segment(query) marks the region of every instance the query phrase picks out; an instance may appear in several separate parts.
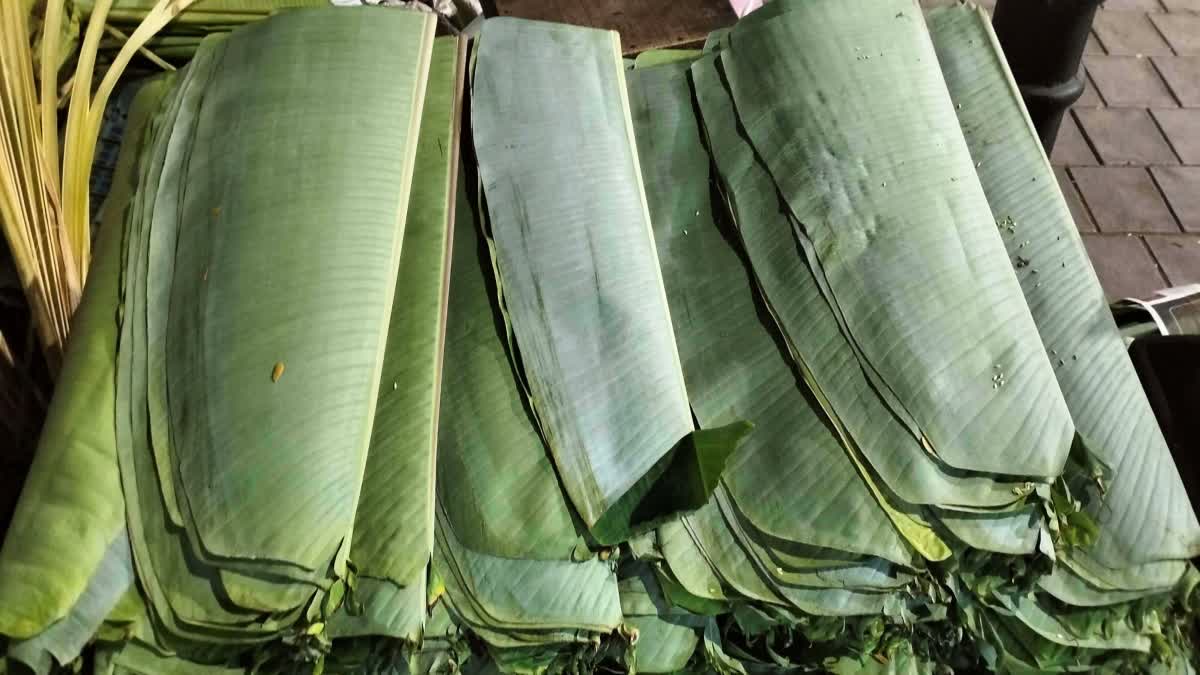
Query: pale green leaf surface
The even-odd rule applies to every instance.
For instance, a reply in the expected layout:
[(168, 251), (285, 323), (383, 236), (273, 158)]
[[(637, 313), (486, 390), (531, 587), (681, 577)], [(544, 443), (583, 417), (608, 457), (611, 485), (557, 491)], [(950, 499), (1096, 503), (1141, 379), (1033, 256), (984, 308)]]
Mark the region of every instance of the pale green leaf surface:
[[(1071, 420), (988, 209), (922, 20), (911, 2), (854, 0), (842, 3), (800, 3), (774, 21), (732, 32), (721, 56), (738, 115), (795, 218), (813, 243), (810, 262), (828, 284), (830, 299), (864, 360), (903, 406), (942, 461), (968, 471), (1052, 477), (1062, 471), (1073, 431)], [(783, 45), (805, 44), (804, 50), (783, 51)], [(992, 383), (996, 374), (1003, 374), (1004, 386)]]
[(723, 497), (723, 489), (716, 492), (717, 499), (685, 518), (686, 527), (695, 541), (696, 549), (708, 562), (724, 584), (743, 597), (760, 602), (791, 606), (806, 613), (822, 615), (853, 615), (882, 613), (886, 595), (827, 588), (820, 589), (783, 586), (768, 580), (765, 565), (749, 553), (739, 540), (746, 535), (737, 529), (736, 521), (728, 519), (719, 503)]
[(637, 153), (628, 118), (619, 45), (616, 33), (504, 18), (486, 21), (480, 35), (473, 81), (472, 127), (504, 296), (537, 414), (567, 491), (584, 521), (592, 526), (693, 429), (640, 180)]
[[(1096, 607), (1117, 604), (1134, 600), (1146, 596), (1146, 591), (1141, 589), (1133, 590), (1113, 590), (1095, 586), (1065, 565), (1057, 565), (1051, 573), (1042, 577), (1038, 581), (1039, 588), (1060, 601), (1078, 607)], [(1169, 587), (1160, 590), (1167, 592), (1171, 591)]]
[(884, 404), (863, 371), (803, 258), (771, 177), (744, 138), (738, 136), (736, 114), (713, 56), (696, 61), (692, 73), (710, 148), (756, 280), (765, 293), (773, 315), (810, 382), (829, 402), (827, 413), (836, 417), (889, 488), (902, 498), (917, 504), (968, 504), (996, 506), (1013, 502), (1011, 487), (982, 476), (973, 476), (954, 471), (930, 456), (902, 423)]
[(638, 630), (638, 640), (633, 646), (633, 659), (637, 672), (654, 673), (669, 673), (677, 671), (687, 665), (699, 642), (699, 635), (707, 618), (686, 612), (669, 604), (651, 570), (644, 566), (638, 566), (619, 581), (619, 588), (622, 610), (627, 624)]
[(733, 245), (731, 229), (723, 222), (721, 202), (714, 204), (709, 162), (692, 104), (687, 62), (631, 71), (628, 75), (631, 108), (659, 258), (692, 406), (701, 427), (715, 427), (746, 418), (756, 425), (727, 468), (724, 481), (751, 521), (777, 537), (812, 545), (909, 563), (912, 554), (866, 486), (814, 404), (808, 400), (784, 350), (774, 334), (775, 327), (757, 301), (751, 275)]
[(29, 639), (10, 642), (6, 656), (31, 666), (36, 671), (40, 670), (34, 665), (44, 661), (42, 654), (49, 654), (57, 664), (69, 664), (77, 658), (99, 629), (105, 618), (127, 590), (133, 587), (135, 579), (128, 538), (123, 530), (110, 544), (83, 592), (68, 614), (52, 624), (39, 634)]
[(976, 169), (997, 223), (1012, 222), (1012, 230), (1000, 229), (1011, 261), (1021, 257), (1030, 262), (1017, 270), (1021, 286), (1076, 427), (1088, 448), (1113, 469), (1114, 476), (1103, 498), (1092, 512), (1102, 532), (1092, 553), (1099, 562), (1114, 568), (1159, 560), (1188, 558), (1200, 554), (1200, 526), (1116, 327), (1064, 199), (984, 14), (959, 6), (930, 14), (933, 41)]
[(555, 642), (578, 642), (590, 631), (609, 632), (621, 619), (615, 576), (608, 564), (596, 558), (572, 563), (572, 554), (584, 544), (582, 523), (577, 521), (528, 409), (507, 351), (506, 330), (490, 282), (493, 277), (489, 252), (466, 197), (467, 185), (459, 184), (445, 355), (445, 377), (440, 421), (436, 501), (438, 505), (434, 569), (444, 581), (447, 597), (457, 616), (494, 647)]
[(434, 41), (399, 268), (373, 428), (356, 519), (350, 557), (363, 575), (379, 577), (404, 585), (423, 578), (432, 551), (435, 458), (443, 344), (450, 269), (449, 254), (456, 192), (453, 188), (458, 171), (458, 143), (461, 84), (465, 66), (465, 43), (449, 36)]
[[(294, 12), (242, 29), (227, 41), (220, 75), (210, 84), (197, 120), (196, 143), (205, 152), (190, 159), (189, 174), (196, 174), (180, 207), (180, 221), (195, 224), (197, 247), (179, 245), (172, 303), (197, 308), (168, 327), (168, 377), (178, 471), (199, 541), (211, 556), (286, 561), (303, 569), (323, 572), (352, 528), (375, 405), (381, 359), (395, 280), (432, 27), (428, 16), (368, 9)], [(387, 37), (364, 28), (387, 22), (396, 33)], [(286, 172), (252, 172), (249, 168), (269, 164), (288, 167)], [(305, 160), (282, 164), (291, 152)], [(285, 367), (276, 383), (273, 372), (277, 363)], [(379, 68), (356, 67), (367, 60)]]
[[(131, 546), (138, 575), (156, 620), (172, 635), (201, 635), (230, 637), (229, 633), (210, 632), (215, 626), (248, 625), (254, 614), (232, 612), (214, 596), (211, 577), (195, 573), (198, 566), (183, 532), (170, 527), (150, 442), (148, 426), (146, 348), (146, 287), (145, 282), (148, 242), (145, 231), (153, 209), (163, 157), (182, 99), (183, 81), (177, 81), (162, 109), (157, 113), (142, 145), (142, 176), (129, 211), (125, 232), (126, 258), (121, 280), (123, 299), (116, 379), (116, 443)], [(268, 622), (250, 633), (271, 631), (275, 628)], [(223, 43), (211, 42), (208, 47), (219, 50)], [(197, 65), (212, 63), (202, 59)]]
[[(1137, 634), (1125, 621), (1119, 619), (1108, 624), (1107, 633), (1097, 628), (1086, 632), (1078, 630), (1079, 621), (1074, 621), (1071, 616), (1048, 608), (1036, 599), (1032, 593), (1020, 596), (999, 595), (998, 600), (1028, 627), (1043, 638), (1066, 646), (1090, 649), (1118, 649), (1147, 652), (1150, 648), (1149, 637)], [(1091, 610), (1077, 610), (1076, 614), (1107, 611), (1103, 609)], [(1079, 616), (1084, 623), (1087, 617)]]
[(657, 531), (659, 540), (665, 563), (672, 577), (678, 582), (685, 592), (703, 600), (722, 601), (727, 599), (721, 580), (694, 540), (689, 526), (681, 519), (663, 524)]
[(1115, 591), (1134, 590), (1141, 590), (1153, 593), (1177, 583), (1187, 571), (1189, 562), (1181, 560), (1169, 560), (1146, 563), (1132, 567), (1117, 569), (1108, 568), (1098, 563), (1089, 555), (1087, 549), (1078, 549), (1063, 558), (1060, 562), (1082, 578), (1097, 587)]
[(936, 519), (958, 540), (973, 548), (1011, 555), (1031, 555), (1037, 547), (1042, 511), (1040, 505), (1031, 505), (1024, 508), (997, 513), (968, 513), (943, 510), (938, 512)]
[(568, 561), (576, 548), (584, 545), (583, 526), (567, 501), (550, 456), (528, 408), (507, 352), (506, 330), (495, 302), (490, 258), (471, 207), (466, 198), (467, 186), (460, 184), (457, 207), (438, 442), (437, 499), (445, 505), (444, 516), (464, 546), (502, 557)]
[(689, 49), (654, 49), (641, 52), (634, 60), (634, 68), (648, 68), (664, 64), (684, 62), (689, 63), (697, 58), (703, 53), (699, 50)]
[(151, 160), (149, 180), (138, 189), (147, 193), (143, 197), (145, 206), (139, 214), (145, 217), (147, 256), (145, 276), (146, 291), (146, 400), (149, 431), (149, 448), (153, 455), (166, 512), (172, 524), (180, 528), (184, 523), (176, 491), (176, 472), (172, 463), (176, 452), (171, 446), (170, 413), (167, 401), (167, 351), (165, 346), (179, 229), (179, 216), (182, 187), (194, 142), (196, 115), (207, 86), (215, 70), (215, 63), (224, 53), (223, 48), (212, 46), (199, 52), (182, 74), (172, 107), (175, 112), (168, 128), (164, 129), (162, 145), (156, 148)]
[(426, 590), (424, 569), (420, 578), (403, 586), (388, 580), (365, 577), (359, 578), (355, 596), (362, 604), (362, 613), (352, 615), (344, 606), (327, 623), (327, 632), (332, 639), (360, 636), (386, 636), (406, 640), (413, 643), (418, 642), (422, 635), (422, 625), (425, 615)]
[(438, 567), (449, 572), (445, 580), (448, 596), (458, 608), (472, 607), (479, 627), (500, 630), (554, 632), (581, 630), (606, 633), (616, 628), (622, 618), (615, 574), (608, 563), (597, 558), (582, 562), (508, 559), (471, 551), (459, 543), (452, 529), (438, 519), (436, 554), (442, 561)]
[(127, 131), (103, 219), (84, 296), (72, 322), (72, 333), (58, 380), (59, 385), (50, 406), (34, 460), (0, 552), (0, 634), (18, 638), (31, 637), (65, 615), (77, 601), (114, 538), (124, 527), (125, 504), (117, 466), (116, 434), (113, 429), (121, 251), (124, 212), (133, 192), (141, 133), (170, 84), (169, 78), (152, 80), (139, 91), (129, 114)]

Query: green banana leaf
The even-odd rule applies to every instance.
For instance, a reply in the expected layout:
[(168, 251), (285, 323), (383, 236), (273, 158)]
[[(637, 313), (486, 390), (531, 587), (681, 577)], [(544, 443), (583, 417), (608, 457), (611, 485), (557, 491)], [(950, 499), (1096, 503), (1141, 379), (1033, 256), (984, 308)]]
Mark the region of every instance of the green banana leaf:
[[(1047, 607), (1038, 601), (1034, 595), (1012, 596), (1002, 594), (996, 597), (1001, 604), (1019, 618), (1022, 623), (1043, 638), (1065, 646), (1088, 649), (1127, 650), (1148, 652), (1151, 644), (1150, 638), (1137, 633), (1123, 620), (1109, 622), (1089, 621), (1088, 614), (1104, 614), (1108, 609), (1076, 611), (1074, 617)], [(1087, 623), (1096, 623), (1095, 627), (1088, 630), (1080, 630), (1073, 619), (1082, 619)]]
[(495, 297), (490, 257), (467, 196), (466, 179), (460, 178), (455, 217), (452, 271), (438, 433), (436, 499), (445, 505), (444, 515), (465, 547), (513, 559), (571, 560), (577, 550), (586, 550), (585, 528), (566, 499), (551, 458), (540, 436), (507, 352), (506, 332)]
[(746, 418), (756, 425), (723, 477), (728, 491), (752, 522), (778, 538), (859, 555), (874, 555), (905, 564), (913, 562), (913, 555), (804, 391), (756, 295), (750, 272), (731, 243), (732, 229), (720, 222), (724, 205), (713, 201), (708, 158), (693, 107), (687, 75), (688, 62), (631, 71), (628, 75), (631, 107), (659, 257), (693, 411), (702, 427), (716, 427)]
[(150, 81), (139, 91), (129, 112), (126, 137), (113, 179), (110, 197), (102, 211), (102, 223), (84, 297), (72, 321), (73, 335), (66, 352), (57, 390), (47, 414), (38, 449), (0, 553), (0, 633), (14, 638), (31, 638), (66, 616), (85, 591), (113, 542), (123, 539), (125, 506), (116, 459), (116, 440), (112, 424), (116, 396), (114, 375), (117, 335), (118, 294), (124, 209), (132, 194), (141, 131), (171, 83), (169, 76)]
[[(1118, 590), (1097, 587), (1065, 565), (1059, 565), (1048, 575), (1041, 577), (1038, 581), (1039, 587), (1053, 597), (1067, 604), (1079, 607), (1090, 607), (1111, 605), (1135, 600), (1146, 595), (1146, 589)], [(1169, 593), (1170, 586), (1161, 590)]]
[(681, 519), (663, 524), (657, 531), (657, 537), (666, 570), (660, 569), (660, 574), (667, 575), (674, 583), (678, 584), (682, 592), (704, 602), (723, 603), (731, 597), (726, 593), (724, 584), (709, 560), (703, 553), (694, 539), (691, 529), (688, 523)]
[[(435, 457), (446, 310), (449, 288), (450, 248), (458, 167), (458, 144), (462, 87), (465, 70), (466, 42), (450, 37), (435, 39), (427, 84), (401, 257), (379, 389), (376, 413), (349, 555), (362, 577), (373, 577), (399, 587), (413, 587), (411, 608), (407, 631), (397, 636), (417, 641), (424, 608), (426, 567), (432, 554)], [(399, 589), (380, 590), (389, 599), (399, 594)]]
[[(160, 120), (130, 221), (120, 362), (118, 435), (131, 438), (121, 463), (137, 566), (154, 614), (168, 637), (239, 642), (264, 640), (295, 621), (330, 574), (344, 578), (372, 426), (403, 233), (432, 40), (432, 19), (418, 14), (367, 9), (297, 12), (204, 43)], [(276, 158), (282, 146), (330, 160), (289, 164), (287, 172), (248, 175), (245, 170)], [(429, 525), (414, 536), (430, 543), (410, 561), (394, 561), (419, 581), (431, 546)], [(425, 367), (436, 370), (439, 301), (434, 290), (432, 336)], [(429, 512), (432, 477), (428, 470), (410, 497)], [(425, 463), (431, 467), (433, 411), (426, 411)], [(444, 284), (444, 252), (431, 265), (434, 289)], [(355, 34), (349, 50), (317, 37)], [(361, 69), (362, 60), (391, 65), (386, 73)], [(360, 37), (368, 26), (385, 27), (375, 37)], [(454, 99), (454, 74), (449, 73), (446, 98)], [(448, 186), (429, 198), (445, 205)], [(409, 36), (401, 50), (391, 43), (396, 34)], [(455, 127), (443, 104), (446, 128)], [(286, 114), (300, 106), (306, 115)]]
[[(696, 50), (658, 50), (624, 61), (615, 33), (510, 19), (482, 21), (472, 62), (461, 39), (434, 40), (432, 16), (381, 8), (295, 10), (225, 33), (284, 4), (269, 0), (206, 0), (155, 47), (196, 51), (187, 67), (148, 84), (136, 101), (86, 293), (36, 465), (0, 557), (0, 672), (75, 669), (88, 648), (96, 674), (348, 673), (831, 672), (1189, 672), (1200, 528), (1125, 355), (1063, 201), (984, 14), (959, 5), (923, 17), (912, 0), (775, 0)], [(112, 22), (145, 10), (147, 0), (117, 0)]]
[(517, 643), (501, 643), (497, 646), (515, 646), (520, 643), (589, 642), (586, 633), (606, 634), (614, 630), (622, 619), (614, 571), (608, 563), (597, 558), (580, 562), (504, 559), (463, 548), (449, 527), (440, 523), (437, 532), (436, 568), (445, 571), (446, 595), (456, 613), (491, 643), (506, 635)]
[(1019, 281), (1075, 425), (1089, 450), (1113, 469), (1113, 480), (1089, 509), (1102, 531), (1089, 555), (1106, 568), (1122, 568), (1160, 560), (1192, 558), (1200, 552), (1200, 526), (1105, 301), (1104, 296), (1054, 176), (985, 14), (958, 6), (934, 11), (929, 18), (934, 45), (978, 174), (1011, 262), (1029, 261), (1017, 269)]
[[(921, 15), (910, 1), (855, 1), (846, 3), (797, 3), (772, 21), (733, 30), (720, 58), (739, 117), (808, 244), (803, 252), (867, 371), (917, 425), (924, 441), (941, 460), (964, 471), (1053, 477), (1063, 469), (1073, 427), (1011, 265), (1002, 259), (1003, 247), (978, 182)], [(781, 60), (782, 45), (806, 45)]]
[(621, 606), (627, 624), (637, 631), (633, 647), (631, 671), (649, 673), (671, 673), (684, 669), (694, 654), (707, 619), (673, 606), (668, 601), (652, 569), (647, 564), (627, 564), (620, 572), (621, 578), (618, 584)]
[(695, 435), (655, 251), (629, 115), (619, 41), (613, 32), (502, 18), (485, 22), (479, 36), (472, 85), (472, 126), (504, 314), (514, 337), (533, 408), (565, 486), (579, 514), (600, 542), (615, 543), (671, 513), (697, 507), (708, 497), (733, 444), (722, 439), (715, 443)]
[[(169, 634), (186, 635), (184, 626), (189, 626), (195, 637), (221, 626), (251, 623), (252, 613), (245, 611), (230, 611), (213, 592), (211, 580), (193, 571), (199, 567), (185, 534), (172, 525), (170, 507), (178, 508), (178, 501), (166, 502), (176, 471), (162, 462), (166, 448), (153, 448), (149, 416), (154, 408), (146, 403), (150, 371), (147, 365), (146, 271), (149, 246), (146, 230), (152, 220), (172, 136), (188, 88), (211, 73), (225, 42), (215, 41), (207, 43), (213, 52), (198, 60), (179, 79), (151, 126), (140, 164), (144, 170), (131, 206), (125, 234), (126, 255), (122, 281), (123, 306), (117, 363), (117, 398), (116, 425), (119, 466), (125, 496), (130, 539), (138, 574), (157, 619), (162, 622)], [(167, 172), (176, 171), (182, 154), (180, 143), (175, 143), (174, 162)], [(268, 633), (276, 627), (267, 622), (255, 633)], [(215, 633), (229, 639), (229, 633)]]
[(756, 282), (764, 291), (769, 309), (785, 335), (788, 348), (826, 412), (844, 428), (846, 439), (854, 444), (892, 492), (905, 501), (916, 504), (1003, 506), (1013, 503), (1015, 483), (1005, 483), (951, 469), (924, 450), (919, 441), (884, 402), (856, 360), (854, 352), (841, 330), (810, 269), (799, 255), (795, 237), (771, 177), (748, 143), (737, 133), (738, 121), (715, 56), (698, 59), (691, 71), (710, 149), (743, 245), (752, 264)]
[[(172, 407), (192, 414), (174, 413), (174, 427), (183, 442), (208, 441), (206, 451), (180, 443), (177, 463), (200, 541), (216, 556), (285, 560), (306, 569), (323, 571), (342, 547), (353, 523), (370, 434), (403, 231), (432, 36), (432, 21), (420, 14), (367, 9), (349, 11), (331, 9), (281, 15), (269, 24), (248, 26), (228, 41), (221, 71), (231, 75), (211, 81), (196, 129), (196, 147), (228, 169), (194, 185), (183, 208), (185, 222), (209, 222), (207, 245), (178, 258), (174, 286), (184, 297), (202, 297), (211, 314), (198, 326), (180, 320), (168, 334), (172, 354), (184, 367), (167, 371), (188, 378), (186, 364), (194, 364), (207, 379), (172, 388)], [(296, 143), (307, 159), (289, 175), (249, 181), (246, 170), (280, 151), (280, 143)], [(362, 326), (352, 349), (330, 350), (345, 325)], [(387, 23), (397, 35), (362, 40), (364, 28)], [(258, 228), (223, 225), (246, 222), (267, 207), (271, 218)], [(350, 273), (344, 285), (324, 283), (343, 269)], [(336, 122), (351, 110), (359, 121), (353, 128)], [(358, 217), (330, 228), (346, 207)], [(286, 94), (261, 86), (262, 82), (286, 82)], [(353, 67), (365, 60), (390, 66), (371, 70)], [(304, 117), (281, 114), (296, 105), (306, 105)], [(257, 514), (252, 523), (232, 516), (243, 510)], [(303, 342), (285, 337), (302, 327), (306, 338)], [(281, 462), (280, 455), (324, 460)], [(303, 489), (270, 490), (278, 482)], [(235, 347), (220, 348), (237, 330)], [(260, 289), (251, 297), (239, 291), (247, 286)], [(242, 182), (233, 194), (224, 181)], [(253, 264), (270, 254), (273, 265)], [(330, 456), (330, 449), (342, 447), (345, 454)], [(236, 116), (226, 107), (237, 100)], [(310, 410), (320, 400), (320, 415)]]
[(688, 63), (692, 62), (702, 54), (701, 50), (681, 49), (657, 49), (642, 52), (633, 60), (634, 68), (642, 69), (664, 64), (681, 62)]
[(581, 533), (586, 531), (563, 491), (527, 406), (506, 350), (507, 339), (495, 292), (489, 251), (475, 218), (464, 180), (459, 182), (445, 352), (445, 379), (442, 388), (436, 500), (438, 505), (434, 570), (444, 582), (452, 613), (493, 646), (514, 648), (529, 644), (589, 642), (592, 634), (610, 632), (621, 620), (615, 577), (608, 563), (592, 556)]
[(135, 579), (128, 539), (123, 531), (110, 545), (84, 591), (66, 616), (52, 624), (39, 634), (27, 640), (18, 640), (9, 644), (7, 656), (10, 660), (22, 662), (38, 675), (47, 675), (53, 671), (53, 664), (65, 665), (75, 661), (100, 628), (106, 617), (127, 591), (133, 587)]
[[(780, 290), (781, 304), (772, 305), (767, 294), (767, 309), (783, 331), (788, 350), (834, 428), (897, 527), (931, 559), (942, 559), (949, 553), (916, 508), (899, 495), (915, 497), (918, 503), (935, 503), (947, 509), (978, 511), (985, 505), (1008, 509), (1021, 507), (1020, 495), (1032, 489), (1027, 484), (1002, 482), (948, 468), (929, 455), (889, 408), (858, 364), (812, 274), (796, 252), (795, 232), (785, 217), (771, 179), (751, 149), (737, 133), (720, 133), (719, 129), (736, 129), (736, 117), (714, 57), (708, 56), (693, 65), (692, 74), (712, 151), (740, 234), (760, 288)], [(984, 531), (973, 538), (973, 545), (1004, 553), (1011, 544)]]

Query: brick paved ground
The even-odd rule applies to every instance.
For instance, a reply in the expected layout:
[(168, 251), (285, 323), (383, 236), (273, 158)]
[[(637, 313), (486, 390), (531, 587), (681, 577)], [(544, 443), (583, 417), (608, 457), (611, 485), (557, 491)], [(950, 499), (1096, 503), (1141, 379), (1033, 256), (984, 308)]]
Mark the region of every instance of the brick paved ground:
[(1089, 90), (1065, 120), (1051, 159), (1099, 276), (1110, 298), (1145, 295), (1165, 286), (1200, 282), (1200, 0), (1108, 0), (1097, 15), (1084, 65)]

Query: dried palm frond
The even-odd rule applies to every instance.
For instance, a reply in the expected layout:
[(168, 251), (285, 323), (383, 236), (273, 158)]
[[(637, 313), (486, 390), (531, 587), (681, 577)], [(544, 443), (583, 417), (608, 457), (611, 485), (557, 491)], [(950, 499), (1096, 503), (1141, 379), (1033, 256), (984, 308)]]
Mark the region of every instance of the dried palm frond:
[(91, 256), (88, 186), (93, 155), (107, 101), (129, 61), (159, 29), (191, 4), (192, 0), (160, 0), (124, 43), (93, 93), (92, 84), (100, 38), (113, 30), (105, 24), (112, 0), (100, 0), (92, 11), (78, 57), (76, 70), (69, 80), (70, 98), (61, 162), (58, 142), (59, 70), (64, 52), (63, 28), (67, 19), (65, 0), (47, 0), (41, 24), (40, 58), (36, 58), (31, 43), (31, 20), (27, 3), (4, 2), (0, 13), (0, 222), (31, 310), (33, 322), (51, 371), (57, 371), (73, 312), (79, 300)]
[[(0, 5), (0, 139), (0, 222), (12, 253), (20, 282), (27, 296), (36, 331), (52, 369), (61, 357), (61, 348), (68, 332), (69, 318), (80, 295), (79, 269), (62, 225), (62, 209), (57, 177), (58, 162), (54, 68), (58, 60), (42, 57), (40, 97), (35, 82), (32, 50), (29, 46), (29, 18), (18, 2)], [(48, 29), (42, 44), (44, 54), (54, 54), (58, 47), (54, 29)], [(46, 26), (61, 18), (62, 2), (47, 9)]]

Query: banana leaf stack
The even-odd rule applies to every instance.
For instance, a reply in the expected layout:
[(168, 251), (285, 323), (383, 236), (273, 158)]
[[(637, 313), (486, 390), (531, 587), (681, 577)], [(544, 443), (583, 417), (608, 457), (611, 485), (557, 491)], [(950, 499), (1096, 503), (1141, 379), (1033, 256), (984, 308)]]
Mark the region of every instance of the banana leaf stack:
[(0, 555), (0, 635), (7, 636), (7, 664), (41, 673), (89, 663), (101, 673), (897, 672), (996, 671), (1190, 672), (1200, 529), (984, 12), (960, 5), (923, 14), (912, 0), (775, 0), (695, 51), (652, 51), (626, 63), (615, 32), (503, 18), (484, 21), (472, 41), (435, 37), (432, 15), (382, 8), (296, 10), (201, 41), (188, 67), (145, 84), (133, 105), (86, 292), (31, 475)]
[[(108, 204), (88, 308), (78, 317), (71, 367), (57, 396), (35, 467), (4, 549), (4, 633), (16, 638), (11, 655), (68, 662), (104, 621), (156, 650), (212, 661), (282, 637), (304, 655), (332, 639), (367, 633), (416, 640), (425, 616), (426, 568), (433, 546), (433, 449), (456, 155), (465, 42), (434, 39), (434, 17), (410, 12), (328, 10), (281, 15), (228, 37), (208, 37), (186, 70), (145, 87), (135, 103), (130, 139)], [(66, 487), (61, 467), (78, 473), (82, 497)], [(333, 616), (348, 601), (357, 611)]]
[[(1098, 667), (1117, 650), (1164, 653), (1183, 640), (1180, 627), (1162, 619), (1174, 588), (1186, 599), (1196, 583), (1186, 559), (1196, 553), (1196, 522), (1052, 175), (984, 14), (963, 6), (937, 10), (926, 23), (910, 2), (776, 3), (710, 40), (705, 54), (649, 58), (629, 74), (655, 228), (695, 413), (703, 426), (736, 413), (758, 426), (725, 476), (712, 505), (659, 530), (659, 549), (668, 572), (691, 596), (707, 601), (784, 607), (738, 622), (743, 635), (772, 657), (798, 631), (810, 641), (828, 641), (813, 616), (886, 616), (885, 627), (859, 631), (867, 651), (896, 649), (892, 638), (933, 622), (919, 646), (941, 663), (954, 662), (953, 640), (935, 626), (950, 598), (994, 669)], [(800, 425), (796, 410), (807, 407), (815, 421), (784, 436), (802, 448), (752, 460), (767, 426)], [(803, 545), (803, 565), (785, 555)], [(884, 577), (861, 577), (864, 563)], [(766, 380), (768, 357), (779, 385)], [(784, 396), (812, 403), (780, 405)]]

